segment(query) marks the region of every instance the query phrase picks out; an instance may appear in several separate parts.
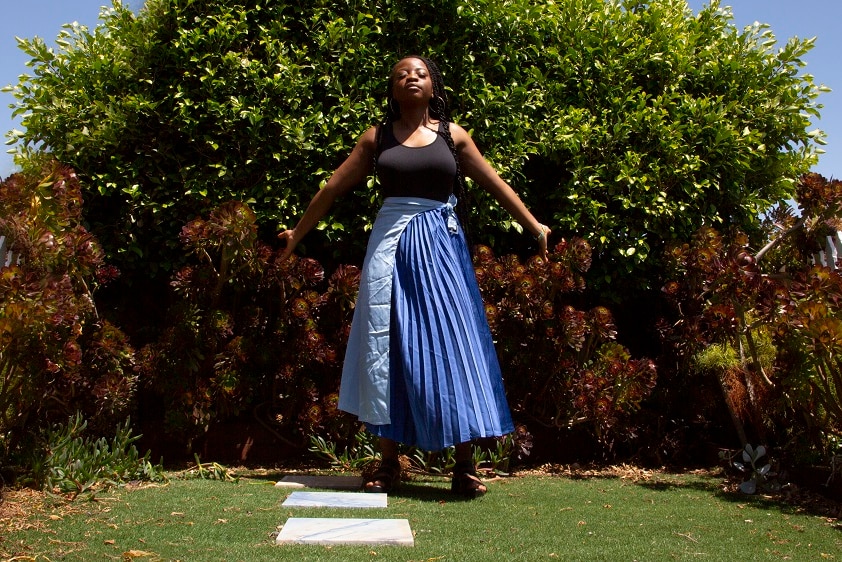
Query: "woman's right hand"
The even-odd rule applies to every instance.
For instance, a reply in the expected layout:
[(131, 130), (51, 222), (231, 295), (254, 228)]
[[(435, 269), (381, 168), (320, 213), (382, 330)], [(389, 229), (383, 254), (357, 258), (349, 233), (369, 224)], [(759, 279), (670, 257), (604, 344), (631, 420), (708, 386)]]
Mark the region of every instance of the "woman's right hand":
[(285, 230), (278, 234), (278, 239), (286, 243), (282, 251), (281, 260), (287, 260), (294, 250), (297, 244), (297, 240), (295, 238), (295, 230)]

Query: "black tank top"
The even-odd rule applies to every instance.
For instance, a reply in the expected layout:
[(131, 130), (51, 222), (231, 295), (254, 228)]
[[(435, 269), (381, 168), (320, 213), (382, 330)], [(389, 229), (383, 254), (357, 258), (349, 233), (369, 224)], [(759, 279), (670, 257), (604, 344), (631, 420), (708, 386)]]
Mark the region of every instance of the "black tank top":
[(384, 129), (382, 139), (382, 149), (377, 162), (378, 175), (385, 197), (420, 197), (446, 202), (452, 193), (457, 170), (456, 162), (441, 131), (443, 125), (439, 124), (438, 134), (434, 142), (422, 147), (407, 147), (397, 141), (390, 125)]

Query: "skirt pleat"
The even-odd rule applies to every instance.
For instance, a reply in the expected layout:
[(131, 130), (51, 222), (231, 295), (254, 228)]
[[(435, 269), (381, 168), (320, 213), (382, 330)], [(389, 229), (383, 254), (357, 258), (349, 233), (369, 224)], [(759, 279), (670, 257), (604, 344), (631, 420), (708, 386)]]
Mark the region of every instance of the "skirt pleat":
[(411, 220), (401, 236), (396, 253), (393, 280), (390, 336), (390, 425), (367, 425), (372, 433), (427, 450), (437, 450), (479, 438), (505, 435), (514, 429), (505, 395), (501, 373), (467, 246), (461, 228), (454, 233), (448, 230), (445, 214), (439, 209), (420, 213)]

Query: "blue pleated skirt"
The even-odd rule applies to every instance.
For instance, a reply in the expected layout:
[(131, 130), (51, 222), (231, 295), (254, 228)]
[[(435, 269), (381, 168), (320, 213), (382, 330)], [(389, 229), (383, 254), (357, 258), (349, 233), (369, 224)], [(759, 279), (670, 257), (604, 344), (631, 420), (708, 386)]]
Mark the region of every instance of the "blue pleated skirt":
[(390, 368), (390, 423), (386, 425), (366, 424), (374, 435), (432, 451), (480, 438), (506, 435), (515, 430), (505, 395), (501, 373), (467, 245), (461, 227), (454, 233), (448, 229), (446, 216), (439, 209), (420, 213), (411, 219), (398, 242), (393, 275), (389, 354)]

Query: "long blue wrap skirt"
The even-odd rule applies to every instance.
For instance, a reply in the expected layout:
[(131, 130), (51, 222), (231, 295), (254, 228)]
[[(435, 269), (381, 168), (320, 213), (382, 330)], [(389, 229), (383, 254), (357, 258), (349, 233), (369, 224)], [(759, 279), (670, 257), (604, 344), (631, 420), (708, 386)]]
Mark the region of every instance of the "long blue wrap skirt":
[(480, 438), (506, 435), (514, 430), (510, 412), (505, 396), (501, 373), (467, 245), (461, 228), (449, 229), (447, 213), (434, 209), (419, 213), (410, 220), (398, 241), (393, 274), (389, 347), (389, 377), (390, 423), (385, 425), (365, 424), (373, 434), (431, 451)]

